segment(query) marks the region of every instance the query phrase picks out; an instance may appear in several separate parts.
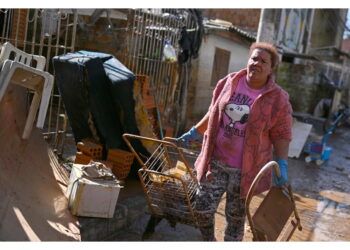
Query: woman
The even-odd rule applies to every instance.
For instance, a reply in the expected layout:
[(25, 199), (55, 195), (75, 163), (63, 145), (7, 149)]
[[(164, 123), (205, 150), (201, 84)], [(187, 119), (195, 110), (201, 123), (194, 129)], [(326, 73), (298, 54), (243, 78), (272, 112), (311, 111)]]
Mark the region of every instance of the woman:
[[(225, 210), (226, 220), (225, 241), (239, 241), (243, 240), (245, 215), (244, 204), (248, 190), (253, 180), (261, 168), (268, 162), (274, 158), (280, 166), (281, 174), (280, 180), (274, 173), (274, 181), (277, 186), (282, 185), (287, 179), (288, 149), (291, 138), (292, 112), (288, 94), (274, 82), (273, 74), (277, 67), (279, 57), (275, 47), (266, 43), (253, 43), (250, 49), (249, 57), (246, 69), (228, 75), (217, 83), (209, 110), (203, 119), (188, 132), (178, 138), (178, 142), (185, 144), (200, 139), (204, 135), (201, 152), (195, 163), (195, 167), (197, 178), (201, 185), (196, 202), (196, 210), (201, 213), (207, 222), (201, 229), (203, 240), (210, 241), (215, 240), (214, 233), (214, 215), (222, 196), (226, 191), (226, 205)], [(271, 186), (271, 172), (261, 178), (256, 189), (256, 194), (268, 190)]]

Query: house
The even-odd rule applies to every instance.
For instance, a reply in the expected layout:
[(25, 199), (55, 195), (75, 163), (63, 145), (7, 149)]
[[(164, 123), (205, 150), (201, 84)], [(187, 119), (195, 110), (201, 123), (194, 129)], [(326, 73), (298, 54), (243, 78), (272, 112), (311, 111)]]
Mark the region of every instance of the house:
[[(347, 9), (263, 9), (257, 37), (257, 41), (268, 41), (274, 43), (281, 53), (281, 62), (276, 77), (279, 84), (288, 91), (294, 112), (308, 113), (312, 114), (319, 101), (324, 98), (333, 99), (332, 111), (336, 110), (341, 100), (349, 103), (348, 91), (350, 78), (349, 77), (348, 55), (341, 51), (341, 46), (344, 32)], [(334, 83), (343, 89), (341, 92), (334, 89), (330, 83)]]
[(256, 40), (256, 31), (258, 26), (260, 11), (259, 9), (250, 9), (246, 10), (242, 9), (209, 9), (203, 11), (205, 33), (200, 50), (198, 59), (196, 60), (192, 76), (194, 80), (194, 84), (189, 88), (191, 104), (188, 106), (192, 108), (188, 113), (190, 117), (188, 126), (199, 120), (207, 111), (211, 100), (212, 94), (217, 82), (226, 75), (231, 72), (239, 71), (246, 66), (250, 45)]
[[(342, 50), (343, 34), (345, 30), (344, 21), (346, 19), (347, 9), (316, 9), (311, 12), (309, 23), (309, 35), (308, 42), (304, 46), (303, 53), (318, 58), (319, 61), (301, 60), (294, 64), (304, 65), (308, 65), (304, 68), (309, 68), (308, 76), (313, 75), (313, 81), (311, 85), (314, 93), (310, 96), (310, 100), (306, 108), (299, 111), (304, 112), (313, 113), (316, 106), (321, 99), (333, 99), (331, 112), (335, 112), (341, 102), (350, 103), (349, 96), (350, 75), (349, 72), (349, 55)], [(333, 83), (342, 90), (337, 90), (330, 86), (320, 74), (328, 76), (329, 83)], [(297, 99), (298, 94), (296, 93), (293, 98)]]

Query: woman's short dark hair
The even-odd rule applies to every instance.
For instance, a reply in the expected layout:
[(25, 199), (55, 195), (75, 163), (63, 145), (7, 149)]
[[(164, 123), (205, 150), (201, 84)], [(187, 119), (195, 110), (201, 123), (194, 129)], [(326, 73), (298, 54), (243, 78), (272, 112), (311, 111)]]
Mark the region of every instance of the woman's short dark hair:
[(277, 51), (276, 47), (271, 44), (262, 42), (258, 42), (254, 43), (250, 46), (249, 57), (255, 49), (260, 49), (265, 51), (269, 53), (271, 57), (271, 67), (274, 69), (276, 69), (279, 61), (279, 55)]

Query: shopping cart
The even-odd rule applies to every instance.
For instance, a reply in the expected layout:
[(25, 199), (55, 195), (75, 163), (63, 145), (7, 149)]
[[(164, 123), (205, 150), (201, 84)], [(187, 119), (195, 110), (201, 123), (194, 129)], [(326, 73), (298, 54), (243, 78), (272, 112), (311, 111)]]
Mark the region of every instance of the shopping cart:
[[(171, 143), (176, 139), (170, 138), (165, 138), (161, 140), (145, 137), (129, 134), (124, 134), (123, 137), (126, 143), (142, 167), (138, 172), (143, 189), (145, 194), (149, 209), (149, 212), (153, 217), (161, 219), (165, 218), (172, 224), (181, 223), (197, 227), (203, 226), (204, 221), (204, 217), (194, 209), (196, 192), (199, 184), (194, 174), (192, 166), (189, 162), (193, 162), (197, 157), (199, 152), (178, 147), (175, 143)], [(137, 152), (132, 145), (136, 140), (141, 140), (142, 143), (153, 144), (154, 151), (148, 157)]]
[[(282, 185), (282, 187), (272, 187), (268, 192), (258, 207), (253, 216), (250, 214), (250, 204), (253, 198), (255, 188), (260, 179), (269, 168), (274, 167), (278, 177), (280, 175), (279, 166), (275, 161), (271, 161), (262, 168), (253, 181), (248, 192), (245, 205), (245, 208), (248, 220), (253, 236), (253, 241), (289, 241), (297, 227), (301, 232), (302, 228), (300, 219), (298, 214), (290, 185)], [(290, 221), (292, 227), (288, 227), (287, 222)]]

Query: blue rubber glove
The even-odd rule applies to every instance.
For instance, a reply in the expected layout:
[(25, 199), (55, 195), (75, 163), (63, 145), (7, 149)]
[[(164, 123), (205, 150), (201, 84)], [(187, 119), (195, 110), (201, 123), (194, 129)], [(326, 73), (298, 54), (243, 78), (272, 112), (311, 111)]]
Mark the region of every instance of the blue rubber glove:
[(177, 138), (177, 142), (182, 145), (188, 147), (190, 146), (190, 142), (200, 142), (202, 139), (203, 135), (193, 126), (188, 132), (184, 133), (181, 137)]
[(281, 159), (277, 159), (276, 161), (279, 165), (280, 172), (281, 174), (281, 178), (278, 178), (276, 173), (274, 169), (273, 174), (273, 178), (275, 186), (279, 187), (283, 185), (287, 180), (288, 179), (287, 174), (287, 168), (288, 164), (287, 160)]

